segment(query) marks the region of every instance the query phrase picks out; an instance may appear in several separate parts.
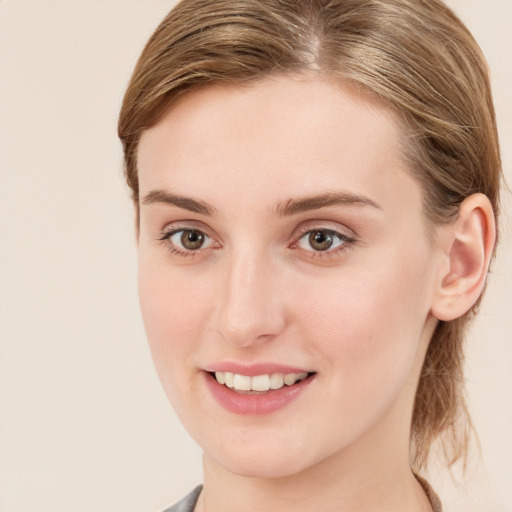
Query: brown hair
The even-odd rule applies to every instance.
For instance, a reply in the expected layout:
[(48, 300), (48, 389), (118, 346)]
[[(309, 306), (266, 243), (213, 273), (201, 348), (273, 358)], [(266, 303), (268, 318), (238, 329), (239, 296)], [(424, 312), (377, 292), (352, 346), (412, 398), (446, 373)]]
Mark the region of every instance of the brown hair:
[[(474, 193), (483, 193), (490, 199), (497, 217), (501, 168), (497, 132), (486, 62), (476, 42), (461, 21), (439, 0), (183, 0), (165, 18), (149, 40), (138, 61), (125, 95), (119, 120), (119, 136), (124, 146), (126, 179), (138, 203), (137, 146), (142, 132), (155, 124), (181, 95), (193, 89), (214, 82), (243, 83), (279, 73), (317, 73), (347, 81), (376, 96), (396, 113), (405, 127), (404, 155), (412, 172), (424, 188), (424, 207), (427, 218), (436, 225), (454, 219), (463, 199)], [(427, 352), (417, 391), (411, 426), (413, 464), (418, 468), (425, 464), (433, 441), (440, 435), (444, 440), (445, 453), (451, 463), (465, 454), (471, 423), (467, 411), (463, 391), (463, 335), (477, 305), (465, 316), (450, 322), (439, 322)]]

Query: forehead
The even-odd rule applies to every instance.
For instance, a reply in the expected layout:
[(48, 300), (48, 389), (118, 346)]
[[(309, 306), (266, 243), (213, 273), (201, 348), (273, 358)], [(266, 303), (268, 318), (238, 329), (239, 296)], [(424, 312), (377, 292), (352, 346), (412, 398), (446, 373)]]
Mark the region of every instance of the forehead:
[(211, 85), (187, 94), (154, 126), (142, 134), (138, 156), (141, 196), (156, 188), (182, 189), (179, 193), (192, 191), (207, 201), (214, 201), (216, 193), (222, 190), (232, 197), (246, 194), (248, 190), (269, 200), (280, 201), (284, 192), (288, 195), (303, 195), (305, 190), (324, 192), (338, 187), (362, 194), (374, 193), (395, 196), (409, 173), (405, 172), (400, 152), (402, 129), (395, 115), (372, 97), (358, 93), (355, 89), (334, 80), (305, 77), (280, 77), (258, 81), (246, 86), (224, 85)]

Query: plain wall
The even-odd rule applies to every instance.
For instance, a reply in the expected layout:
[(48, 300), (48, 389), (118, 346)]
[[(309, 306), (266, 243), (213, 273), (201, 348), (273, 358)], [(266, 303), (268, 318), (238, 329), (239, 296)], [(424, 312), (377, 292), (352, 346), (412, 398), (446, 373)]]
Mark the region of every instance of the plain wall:
[[(201, 481), (201, 454), (175, 418), (154, 373), (140, 320), (136, 290), (136, 254), (132, 208), (122, 176), (122, 152), (116, 136), (116, 120), (124, 88), (143, 44), (174, 2), (159, 0), (0, 0), (0, 507), (0, 512), (57, 512), (158, 511), (171, 504)], [(469, 499), (464, 500), (465, 488), (452, 484), (446, 473), (434, 471), (432, 477), (450, 510), (512, 510), (512, 212), (510, 192), (505, 192), (501, 247), (480, 315), (468, 340), (467, 378), (470, 407), (481, 441), (483, 458), (469, 474)], [(494, 88), (505, 169), (512, 184), (512, 30), (512, 2), (508, 0), (453, 0), (449, 2), (471, 29), (489, 59)]]

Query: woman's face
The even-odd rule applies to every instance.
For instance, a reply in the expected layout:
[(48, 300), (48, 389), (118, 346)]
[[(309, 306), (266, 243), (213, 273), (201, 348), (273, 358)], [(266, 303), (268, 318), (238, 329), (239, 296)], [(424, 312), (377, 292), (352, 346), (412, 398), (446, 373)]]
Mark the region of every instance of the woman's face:
[(293, 474), (328, 459), (341, 459), (390, 448), (407, 451), (410, 417), (417, 380), (426, 348), (436, 322), (430, 314), (439, 260), (427, 234), (429, 228), (422, 212), (421, 188), (404, 167), (399, 151), (400, 129), (393, 115), (379, 104), (333, 81), (295, 77), (260, 81), (245, 87), (213, 85), (188, 94), (155, 126), (143, 133), (138, 154), (140, 185), (139, 282), (142, 312), (154, 362), (166, 392), (184, 425), (212, 461), (239, 475), (282, 476)]

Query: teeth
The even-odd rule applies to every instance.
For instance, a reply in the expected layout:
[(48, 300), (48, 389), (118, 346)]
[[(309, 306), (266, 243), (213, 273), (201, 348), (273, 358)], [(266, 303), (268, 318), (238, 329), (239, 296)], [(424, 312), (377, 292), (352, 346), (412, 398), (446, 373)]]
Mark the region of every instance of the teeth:
[(238, 391), (253, 391), (264, 392), (270, 389), (274, 390), (282, 388), (285, 385), (290, 386), (299, 381), (303, 380), (308, 376), (307, 372), (285, 374), (279, 373), (259, 375), (251, 377), (239, 374), (234, 374), (230, 372), (215, 372), (215, 378), (219, 384), (223, 384)]
[(273, 389), (279, 389), (283, 387), (284, 386), (284, 382), (283, 375), (278, 373), (277, 373), (270, 375), (270, 388)]
[(235, 374), (234, 377), (234, 386), (233, 384), (234, 389), (244, 391), (250, 391), (251, 389), (251, 377), (238, 374)]
[(293, 385), (295, 382), (295, 375), (293, 374), (288, 374), (284, 376), (284, 384), (286, 384), (288, 386)]
[[(225, 372), (224, 375), (225, 385), (230, 388), (233, 388), (234, 386), (234, 374), (230, 372)], [(220, 372), (218, 373), (223, 373), (221, 372)]]
[(269, 375), (261, 375), (259, 376), (255, 376), (251, 378), (251, 389), (254, 391), (268, 391), (270, 388), (270, 379)]

